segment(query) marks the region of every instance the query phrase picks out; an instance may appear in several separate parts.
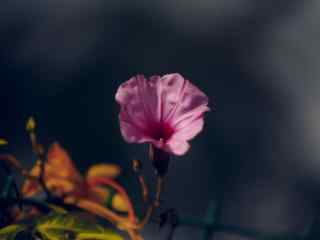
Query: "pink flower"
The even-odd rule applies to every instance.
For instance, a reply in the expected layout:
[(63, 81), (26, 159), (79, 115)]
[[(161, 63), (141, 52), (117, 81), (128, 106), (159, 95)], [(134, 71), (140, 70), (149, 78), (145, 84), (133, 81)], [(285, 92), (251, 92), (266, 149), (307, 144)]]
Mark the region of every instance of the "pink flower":
[(151, 143), (157, 148), (176, 155), (184, 155), (190, 147), (188, 141), (195, 137), (202, 129), (204, 124), (204, 113), (209, 110), (208, 106), (208, 97), (188, 80), (183, 78), (180, 74), (175, 73), (162, 76), (153, 76), (148, 80), (142, 75), (138, 75), (130, 79), (119, 87), (115, 97), (121, 108), (119, 116), (121, 132), (126, 141), (132, 143)]

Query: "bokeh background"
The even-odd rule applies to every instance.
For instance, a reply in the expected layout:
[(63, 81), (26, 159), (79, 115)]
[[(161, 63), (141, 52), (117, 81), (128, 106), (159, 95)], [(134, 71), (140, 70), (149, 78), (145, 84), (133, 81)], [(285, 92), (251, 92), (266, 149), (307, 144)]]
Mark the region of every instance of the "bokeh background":
[[(178, 72), (190, 79), (210, 97), (210, 104), (213, 110), (207, 114), (205, 130), (192, 142), (192, 147), (186, 156), (173, 159), (164, 196), (164, 208), (175, 208), (181, 216), (203, 218), (211, 202), (218, 199), (221, 204), (221, 222), (250, 227), (260, 230), (279, 232), (284, 231), (303, 232), (318, 214), (318, 205), (320, 176), (320, 110), (319, 106), (320, 74), (320, 1), (274, 0), (265, 1), (249, 0), (167, 0), (157, 1), (135, 0), (2, 0), (0, 10), (0, 100), (1, 106), (0, 135), (10, 141), (9, 150), (16, 152), (18, 157), (28, 166), (34, 161), (24, 127), (26, 119), (32, 114), (37, 118), (41, 140), (47, 144), (57, 140), (67, 148), (81, 170), (96, 162), (113, 162), (121, 165), (124, 173), (122, 180), (134, 196), (138, 186), (130, 168), (130, 159), (137, 158), (145, 161), (147, 175), (152, 179), (150, 164), (146, 160), (146, 146), (127, 145), (121, 137), (117, 120), (118, 108), (114, 100), (114, 95), (119, 84), (138, 73), (149, 75)], [(200, 239), (200, 230), (180, 227), (174, 239)], [(159, 232), (156, 226), (150, 226), (145, 233), (146, 239), (164, 239), (165, 232)], [(242, 239), (228, 234), (216, 234), (212, 239)]]

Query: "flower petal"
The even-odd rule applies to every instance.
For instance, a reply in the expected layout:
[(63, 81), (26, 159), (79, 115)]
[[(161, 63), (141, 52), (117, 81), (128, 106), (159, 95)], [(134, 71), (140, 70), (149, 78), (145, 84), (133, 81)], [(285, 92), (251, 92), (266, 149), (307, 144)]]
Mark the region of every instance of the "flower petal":
[(147, 104), (150, 100), (149, 98), (151, 94), (148, 91), (148, 84), (147, 80), (142, 75), (138, 75), (130, 79), (126, 82), (120, 85), (118, 89), (115, 97), (116, 101), (120, 104), (121, 107), (125, 109), (128, 119), (133, 120), (136, 125), (142, 128), (145, 127), (145, 123), (149, 121), (151, 110)]
[(161, 124), (169, 115), (179, 102), (180, 97), (179, 97), (185, 82), (184, 78), (178, 74), (169, 74), (162, 77), (156, 75), (151, 77), (149, 81), (141, 75), (132, 78), (120, 86), (116, 94), (116, 101), (121, 105), (121, 110), (119, 115), (121, 132), (126, 141), (140, 143), (149, 141), (156, 136), (160, 127), (161, 129)]
[(120, 121), (120, 127), (121, 133), (123, 137), (127, 142), (132, 143), (142, 143), (147, 142), (151, 140), (151, 138), (145, 135), (144, 130), (140, 129), (134, 124), (130, 122), (125, 121), (123, 118), (123, 114), (121, 112), (119, 117)]
[(183, 155), (189, 150), (190, 146), (188, 142), (178, 139), (172, 138), (166, 143), (164, 151), (170, 152), (174, 154), (179, 156)]
[(186, 141), (190, 140), (195, 137), (198, 133), (202, 131), (204, 124), (204, 120), (203, 116), (201, 116), (191, 121), (182, 121), (178, 126), (175, 132), (172, 136), (172, 138), (176, 139), (180, 139)]
[(170, 121), (173, 127), (175, 127), (180, 123), (183, 121), (188, 121), (190, 122), (202, 115), (205, 112), (209, 110), (208, 103), (208, 97), (200, 90), (190, 82), (191, 81), (186, 80), (185, 85), (181, 94), (180, 102), (177, 106), (177, 108), (174, 113), (172, 117), (171, 115)]
[(161, 93), (162, 105), (163, 103), (162, 110), (162, 119), (163, 121), (167, 121), (167, 119), (174, 115), (175, 111), (179, 105), (181, 100), (182, 95), (184, 91), (184, 88), (186, 84), (186, 80), (179, 74), (178, 73), (174, 73), (172, 74), (168, 74), (164, 75), (161, 79), (161, 86), (162, 90)]
[(183, 155), (190, 147), (187, 141), (193, 138), (202, 130), (204, 122), (203, 123), (204, 112), (209, 111), (208, 102), (208, 98), (204, 93), (178, 73), (174, 73), (161, 76), (154, 76), (150, 77), (149, 81), (141, 75), (132, 78), (120, 86), (116, 95), (116, 101), (120, 104), (121, 108), (119, 116), (121, 132), (125, 140), (132, 143), (140, 143), (149, 142), (159, 148), (177, 155)]
[(150, 109), (146, 102), (148, 102), (148, 96), (146, 93), (148, 89), (148, 84), (146, 79), (142, 76), (138, 76), (132, 78), (126, 82), (120, 85), (118, 89), (115, 97), (116, 101), (120, 104), (121, 110), (119, 116), (121, 132), (125, 140), (129, 142), (144, 142), (148, 136), (148, 128), (151, 124), (150, 117)]
[(161, 77), (156, 75), (151, 77), (148, 83), (148, 88), (146, 93), (148, 96), (148, 104), (152, 112), (151, 112), (155, 117), (157, 123), (165, 122), (167, 118), (177, 105), (180, 99), (180, 94), (185, 84), (185, 79), (181, 75), (177, 73), (168, 74)]

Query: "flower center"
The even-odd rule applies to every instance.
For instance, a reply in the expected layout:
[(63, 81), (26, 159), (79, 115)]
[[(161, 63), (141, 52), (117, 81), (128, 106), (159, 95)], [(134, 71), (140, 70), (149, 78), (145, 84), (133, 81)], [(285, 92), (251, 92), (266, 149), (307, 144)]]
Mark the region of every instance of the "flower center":
[(171, 137), (174, 132), (174, 130), (169, 124), (163, 123), (164, 124), (160, 124), (158, 127), (154, 127), (153, 129), (152, 136), (153, 138), (158, 140), (163, 139), (165, 143), (170, 137)]

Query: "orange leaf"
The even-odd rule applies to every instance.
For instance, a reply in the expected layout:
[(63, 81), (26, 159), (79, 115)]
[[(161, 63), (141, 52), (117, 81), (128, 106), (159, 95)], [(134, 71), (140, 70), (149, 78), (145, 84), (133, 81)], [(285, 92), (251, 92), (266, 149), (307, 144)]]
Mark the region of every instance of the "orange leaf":
[(114, 209), (121, 212), (128, 212), (129, 208), (129, 207), (126, 201), (123, 197), (123, 196), (118, 193), (116, 194), (115, 194), (112, 200), (112, 205), (113, 209)]
[(70, 193), (74, 191), (75, 191), (76, 187), (71, 181), (65, 179), (53, 178), (48, 178), (50, 179), (46, 180), (46, 184), (49, 190), (60, 196)]
[(95, 177), (100, 177), (115, 178), (120, 175), (121, 170), (119, 166), (115, 164), (97, 164), (90, 167), (87, 173), (87, 179)]
[[(40, 185), (38, 181), (33, 179), (26, 179), (22, 186), (22, 195), (25, 197), (30, 197), (40, 192), (41, 190)], [(37, 164), (31, 169), (30, 174), (33, 177), (39, 177), (40, 173), (40, 167), (37, 161)]]
[(83, 180), (79, 172), (76, 168), (68, 153), (65, 149), (61, 147), (59, 143), (55, 142), (50, 147), (48, 152), (47, 161), (47, 165), (50, 166), (50, 169), (54, 175), (65, 178), (68, 178), (75, 181), (79, 181)]
[[(49, 190), (58, 195), (68, 194), (74, 191), (78, 194), (82, 194), (82, 190), (86, 191), (80, 186), (85, 184), (80, 174), (73, 163), (69, 155), (58, 143), (55, 143), (50, 146), (48, 153), (47, 160), (44, 167), (44, 180)], [(24, 196), (31, 196), (37, 193), (41, 190), (40, 186), (39, 181), (27, 179), (23, 185), (22, 192)], [(39, 178), (41, 169), (40, 166), (40, 162), (38, 161), (35, 166), (31, 169), (30, 174), (31, 176)]]
[(114, 188), (124, 199), (125, 200), (128, 207), (128, 214), (130, 221), (135, 222), (136, 220), (135, 212), (133, 206), (125, 189), (115, 181), (113, 179), (107, 178), (95, 177), (97, 178), (92, 178), (88, 180), (87, 181), (87, 182), (91, 187), (96, 186), (106, 186)]
[(22, 187), (22, 195), (25, 197), (30, 197), (40, 192), (41, 190), (40, 186), (38, 182), (39, 181), (27, 179), (24, 183)]

